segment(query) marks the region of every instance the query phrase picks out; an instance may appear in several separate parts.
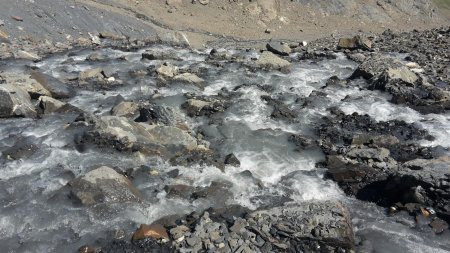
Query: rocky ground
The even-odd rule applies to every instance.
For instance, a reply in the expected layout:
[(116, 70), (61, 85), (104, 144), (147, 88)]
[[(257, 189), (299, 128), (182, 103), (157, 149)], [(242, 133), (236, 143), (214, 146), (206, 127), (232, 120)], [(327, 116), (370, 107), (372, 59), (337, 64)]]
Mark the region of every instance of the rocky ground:
[[(0, 117), (4, 124), (0, 137), (1, 163), (12, 171), (2, 176), (6, 188), (0, 188), (4, 210), (18, 210), (11, 179), (26, 177), (13, 169), (43, 156), (50, 157), (46, 150), (59, 149), (77, 158), (69, 166), (62, 161), (53, 166), (65, 168), (58, 178), (57, 190), (42, 190), (46, 205), (67, 205), (70, 210), (88, 210), (89, 214), (107, 220), (125, 208), (156, 205), (162, 198), (199, 204), (194, 212), (180, 211), (141, 224), (127, 220), (125, 225), (104, 236), (87, 241), (75, 231), (69, 242), (87, 244), (79, 248), (79, 252), (370, 252), (357, 230), (345, 199), (319, 199), (298, 201), (293, 191), (297, 171), (283, 173), (279, 181), (271, 184), (249, 170), (241, 170), (243, 163), (230, 147), (230, 142), (240, 142), (234, 131), (248, 131), (254, 138), (283, 139), (281, 150), (291, 144), (299, 155), (314, 153), (317, 157), (314, 171), (324, 171), (321, 182), (333, 181), (349, 197), (379, 205), (387, 210), (383, 217), (408, 215), (412, 217), (411, 229), (437, 235), (440, 250), (450, 250), (450, 245), (446, 244), (450, 219), (450, 158), (447, 123), (450, 107), (450, 26), (403, 32), (391, 30), (373, 34), (408, 15), (414, 17), (404, 27), (424, 22), (422, 28), (442, 24), (445, 17), (427, 1), (420, 1), (413, 9), (408, 3), (370, 2), (366, 14), (356, 14), (344, 22), (367, 21), (378, 16), (377, 24), (346, 37), (329, 36), (306, 42), (303, 36), (317, 32), (330, 33), (328, 25), (341, 15), (362, 8), (360, 1), (334, 1), (327, 7), (318, 2), (298, 1), (283, 3), (276, 1), (241, 2), (231, 1), (224, 3), (200, 0), (194, 2), (170, 1), (155, 3), (150, 9), (148, 1), (73, 1), (72, 5), (43, 1), (37, 10), (35, 1), (26, 1), (25, 6), (30, 15), (14, 12), (25, 3), (10, 2), (1, 7), (10, 18), (0, 21)], [(282, 85), (293, 80), (289, 74), (308, 66), (324, 69), (327, 62), (339, 59), (350, 65), (341, 68), (349, 75), (336, 73), (323, 83), (309, 80), (315, 88), (310, 91)], [(253, 98), (270, 111), (264, 121), (275, 124), (254, 130), (242, 125), (230, 127), (231, 111), (241, 109)], [(422, 122), (413, 122), (393, 116), (382, 121), (371, 112), (370, 101), (360, 103), (370, 96), (386, 98), (392, 106), (418, 116)], [(240, 197), (233, 190), (236, 184), (233, 179), (244, 183), (259, 194), (243, 198), (258, 207), (253, 208), (232, 202)], [(211, 167), (218, 170), (209, 184), (186, 178), (182, 169), (203, 173)], [(27, 232), (17, 240), (1, 229), (12, 251), (28, 248)], [(229, 18), (252, 31), (210, 26), (206, 21), (226, 22)], [(242, 78), (223, 88), (216, 78), (229, 72)], [(297, 4), (309, 2), (304, 16), (287, 11)], [(47, 29), (49, 37), (44, 44), (39, 36), (28, 32)], [(293, 24), (302, 19), (314, 23), (301, 31)], [(92, 154), (104, 159), (85, 168), (84, 159), (92, 159)], [(205, 51), (192, 50), (207, 41), (216, 46)], [(196, 17), (199, 9), (208, 10), (204, 17), (181, 22), (185, 17)], [(351, 91), (341, 98), (335, 95), (344, 90)], [(95, 96), (118, 94), (102, 100)], [(225, 49), (218, 46), (233, 44), (235, 48)], [(255, 40), (266, 48), (258, 51)], [(168, 171), (159, 170), (157, 166), (173, 168)], [(229, 17), (216, 15), (229, 10)], [(83, 20), (87, 12), (94, 20)], [(31, 134), (24, 134), (29, 128), (37, 130)], [(48, 140), (52, 130), (58, 136)], [(248, 111), (259, 110), (254, 104)], [(353, 31), (360, 26), (346, 26)], [(304, 120), (307, 113), (315, 115)], [(41, 7), (52, 4), (50, 10)], [(351, 106), (360, 107), (356, 113)]]

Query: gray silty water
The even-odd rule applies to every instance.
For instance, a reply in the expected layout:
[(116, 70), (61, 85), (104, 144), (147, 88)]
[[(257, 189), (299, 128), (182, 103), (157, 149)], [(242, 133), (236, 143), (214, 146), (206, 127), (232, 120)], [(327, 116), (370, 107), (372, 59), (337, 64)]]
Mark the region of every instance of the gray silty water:
[[(383, 208), (347, 197), (332, 180), (324, 180), (324, 169), (316, 168), (316, 164), (325, 158), (319, 148), (299, 150), (288, 139), (293, 133), (315, 138), (315, 129), (320, 125), (322, 117), (329, 115), (329, 108), (337, 107), (349, 114), (354, 112), (367, 113), (376, 120), (402, 119), (409, 123), (416, 122), (437, 138), (422, 144), (449, 147), (450, 115), (421, 115), (406, 107), (389, 103), (389, 97), (379, 92), (359, 89), (367, 84), (357, 79), (347, 87), (324, 87), (330, 77), (348, 78), (358, 65), (338, 53), (336, 59), (316, 61), (295, 61), (289, 74), (273, 71), (251, 70), (237, 60), (209, 62), (207, 52), (161, 46), (154, 46), (151, 51), (165, 54), (164, 60), (143, 60), (140, 55), (148, 49), (131, 52), (109, 49), (100, 49), (101, 60), (86, 61), (92, 50), (76, 51), (46, 59), (33, 66), (56, 78), (67, 79), (87, 69), (102, 68), (105, 74), (114, 77), (109, 86), (98, 88), (89, 86), (77, 88), (77, 96), (66, 101), (84, 111), (99, 115), (109, 115), (112, 107), (122, 100), (133, 101), (150, 101), (155, 104), (171, 107), (180, 112), (189, 128), (201, 135), (222, 156), (232, 153), (241, 161), (240, 167), (226, 166), (224, 170), (208, 165), (176, 166), (161, 158), (132, 155), (107, 149), (89, 148), (85, 150), (78, 150), (73, 140), (79, 130), (68, 126), (79, 115), (75, 113), (45, 115), (38, 119), (2, 119), (0, 134), (1, 169), (0, 174), (0, 243), (3, 252), (74, 252), (83, 245), (92, 243), (96, 238), (107, 238), (122, 231), (129, 233), (141, 223), (150, 223), (170, 214), (185, 214), (198, 210), (232, 204), (239, 204), (252, 209), (274, 205), (281, 201), (340, 200), (347, 204), (352, 215), (357, 237), (365, 239), (360, 251), (377, 252), (446, 252), (450, 249), (449, 234), (437, 235), (412, 228), (412, 218), (408, 216), (391, 217), (386, 215)], [(133, 183), (143, 194), (143, 201), (132, 205), (128, 203), (89, 207), (79, 205), (71, 198), (67, 182), (102, 165), (111, 166), (125, 173), (131, 171), (139, 176), (133, 177)], [(186, 92), (193, 96), (215, 96), (221, 93), (229, 94), (230, 104), (224, 112), (211, 116), (189, 117), (180, 107), (186, 100)], [(170, 62), (183, 71), (201, 73), (207, 84), (204, 89), (182, 83), (161, 84), (157, 77), (150, 75), (131, 75), (138, 70), (152, 72), (161, 62)], [(168, 196), (164, 189), (166, 185), (210, 186), (214, 182), (223, 182), (229, 189), (220, 195), (192, 200)], [(263, 96), (275, 98), (292, 111), (298, 116), (288, 120), (271, 117), (274, 107)], [(36, 145), (36, 151), (12, 161), (5, 154), (18, 142)], [(223, 51), (234, 55), (243, 62), (259, 56), (258, 52)], [(22, 71), (12, 63), (4, 71)], [(179, 169), (179, 177), (169, 177), (166, 173)], [(250, 170), (252, 177), (244, 177), (239, 173)]]

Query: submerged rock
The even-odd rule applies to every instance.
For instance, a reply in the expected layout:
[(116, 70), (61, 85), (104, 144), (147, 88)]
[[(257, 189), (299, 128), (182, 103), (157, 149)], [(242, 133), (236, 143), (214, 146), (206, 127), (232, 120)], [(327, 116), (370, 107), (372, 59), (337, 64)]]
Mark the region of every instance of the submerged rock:
[(88, 205), (116, 203), (131, 202), (139, 202), (141, 198), (141, 194), (132, 184), (128, 179), (109, 167), (103, 166), (89, 172), (83, 176), (77, 178), (70, 182), (71, 192), (83, 205)]

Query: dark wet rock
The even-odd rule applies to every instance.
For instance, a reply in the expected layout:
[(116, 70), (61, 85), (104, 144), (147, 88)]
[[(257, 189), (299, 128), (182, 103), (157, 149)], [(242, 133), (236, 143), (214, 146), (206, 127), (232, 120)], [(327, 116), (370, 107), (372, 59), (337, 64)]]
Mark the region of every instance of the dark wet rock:
[(288, 61), (283, 59), (268, 51), (264, 51), (260, 56), (256, 62), (256, 65), (260, 67), (261, 68), (279, 70), (283, 72), (288, 72), (290, 71), (291, 63)]
[(229, 106), (227, 102), (225, 100), (214, 98), (189, 98), (182, 106), (183, 109), (186, 110), (188, 116), (192, 117), (199, 116), (210, 116), (216, 113), (220, 112), (224, 112), (227, 107)]
[(184, 118), (179, 109), (167, 106), (150, 104), (150, 105), (141, 106), (139, 110), (139, 116), (134, 120), (137, 122), (144, 122), (153, 125), (159, 125), (172, 126), (180, 128), (180, 129), (189, 130), (188, 126), (187, 126)]
[(131, 202), (139, 202), (141, 198), (141, 194), (132, 184), (129, 180), (109, 167), (104, 166), (91, 171), (84, 175), (75, 179), (69, 183), (72, 195), (76, 197), (83, 205), (88, 205), (116, 203)]
[(238, 158), (233, 154), (228, 154), (225, 158), (224, 164), (229, 165), (236, 167), (239, 167), (241, 163), (240, 162)]
[(316, 142), (312, 139), (308, 137), (296, 134), (292, 134), (294, 135), (289, 136), (289, 141), (293, 143), (297, 146), (298, 149), (303, 150), (301, 149), (306, 149), (315, 146), (317, 146)]
[(2, 152), (2, 158), (3, 158), (7, 160), (13, 160), (26, 159), (31, 156), (37, 152), (39, 148), (36, 144), (34, 138), (28, 138), (30, 137), (26, 138), (18, 138), (17, 140), (12, 147), (10, 147)]
[(261, 99), (262, 99), (268, 103), (268, 105), (273, 106), (273, 110), (271, 114), (271, 117), (275, 119), (291, 120), (291, 121), (296, 118), (297, 118), (297, 114), (286, 105), (280, 100), (279, 99), (275, 99), (269, 96), (262, 96)]
[(233, 195), (230, 191), (229, 189), (232, 185), (228, 182), (225, 182), (213, 181), (209, 186), (196, 188), (196, 191), (193, 192), (191, 197), (194, 199), (206, 198), (214, 202), (216, 207), (223, 207), (226, 203), (227, 201), (232, 199)]
[(178, 184), (179, 185), (166, 185), (164, 188), (165, 192), (166, 192), (168, 197), (171, 198), (177, 198), (190, 199), (192, 194), (195, 190), (195, 187), (191, 186)]
[(171, 157), (170, 163), (175, 166), (186, 166), (184, 167), (191, 166), (197, 164), (211, 166), (218, 168), (223, 171), (225, 168), (222, 158), (217, 154), (213, 151), (208, 149), (199, 149), (195, 150), (187, 150), (189, 151), (179, 153), (172, 158)]
[(367, 50), (371, 50), (372, 46), (372, 41), (371, 41), (367, 38), (358, 35), (352, 38), (341, 38), (338, 43), (338, 49), (348, 49), (353, 50), (358, 49)]
[(449, 228), (449, 224), (441, 219), (437, 218), (433, 219), (434, 220), (430, 222), (430, 226), (436, 234), (440, 234), (442, 233)]
[(317, 244), (323, 247), (330, 247), (336, 250), (349, 250), (353, 249), (354, 241), (350, 218), (347, 210), (340, 202), (312, 202), (314, 203), (294, 204), (256, 212), (249, 215), (248, 224), (257, 223), (252, 226), (251, 230), (260, 235), (264, 240), (272, 243), (277, 248), (283, 248), (307, 251), (316, 249)]
[(36, 116), (36, 112), (34, 106), (31, 102), (31, 99), (28, 93), (24, 90), (16, 86), (6, 83), (2, 83), (4, 84), (0, 84), (0, 118), (11, 117), (32, 117)]
[(44, 87), (47, 91), (48, 90), (53, 98), (58, 99), (70, 98), (74, 96), (75, 96), (75, 91), (70, 87), (65, 84), (59, 80), (49, 75), (45, 74), (35, 71), (31, 72), (31, 77)]
[(275, 54), (277, 54), (283, 56), (288, 56), (291, 52), (291, 48), (286, 44), (279, 42), (270, 42), (266, 44), (266, 46), (267, 50)]
[(67, 104), (65, 103), (53, 98), (45, 96), (41, 96), (39, 99), (39, 106), (43, 111), (44, 114), (49, 114), (57, 111)]
[(179, 169), (176, 169), (172, 170), (168, 172), (167, 171), (167, 176), (170, 178), (174, 178), (178, 177), (180, 173)]
[(121, 117), (109, 116), (105, 116), (98, 118), (87, 115), (87, 117), (80, 117), (75, 121), (84, 121), (87, 125), (88, 129), (83, 136), (78, 142), (85, 143), (93, 143), (101, 147), (115, 148), (120, 151), (140, 151), (141, 153), (165, 156), (173, 156), (176, 152), (186, 150), (195, 150), (197, 147), (197, 140), (185, 131), (175, 127), (170, 126), (150, 125), (131, 121)]
[(339, 79), (337, 76), (333, 76), (329, 78), (326, 83), (326, 87), (346, 87), (348, 85), (348, 81), (346, 80)]
[(302, 49), (299, 56), (299, 60), (312, 60), (317, 61), (329, 59), (336, 59), (337, 57), (336, 53), (330, 50), (311, 50), (309, 49), (305, 51)]

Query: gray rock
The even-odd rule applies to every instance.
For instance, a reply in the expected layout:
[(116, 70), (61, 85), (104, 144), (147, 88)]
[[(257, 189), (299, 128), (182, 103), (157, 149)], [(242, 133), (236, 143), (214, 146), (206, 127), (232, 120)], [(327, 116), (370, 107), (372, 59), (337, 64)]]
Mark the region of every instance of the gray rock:
[(24, 73), (18, 72), (3, 72), (5, 73), (1, 73), (1, 77), (3, 78), (5, 82), (14, 86), (17, 86), (28, 92), (28, 93), (31, 97), (32, 98), (37, 98), (40, 96), (51, 96), (51, 93), (43, 86), (29, 75)]
[(16, 53), (15, 54), (15, 58), (17, 59), (21, 59), (35, 61), (40, 61), (42, 58), (35, 53), (22, 50), (20, 50)]
[(279, 42), (270, 42), (266, 44), (266, 46), (267, 50), (275, 54), (281, 55), (284, 56), (288, 56), (291, 52), (292, 51), (290, 47), (286, 44)]
[[(268, 240), (277, 247), (286, 248), (296, 247), (291, 243), (295, 243), (307, 251), (310, 244), (310, 240), (316, 241), (319, 245), (330, 247), (335, 249), (340, 248), (351, 251), (354, 247), (354, 239), (350, 217), (347, 209), (342, 203), (334, 201), (326, 201), (324, 202), (300, 203), (290, 204), (286, 206), (273, 208), (268, 210), (256, 211), (248, 216), (258, 222), (256, 226), (259, 231), (264, 231), (263, 226), (270, 223), (269, 228), (270, 234), (259, 232), (259, 234), (263, 239)], [(279, 231), (287, 233), (290, 238), (291, 245), (289, 246), (283, 242), (276, 239), (279, 235)], [(288, 226), (289, 230), (279, 228)], [(314, 250), (312, 247), (308, 250)]]
[(271, 69), (273, 69), (285, 71), (289, 70), (291, 64), (289, 61), (282, 59), (274, 54), (268, 51), (264, 51), (260, 56), (256, 63), (259, 67)]
[(388, 149), (382, 148), (370, 148), (362, 147), (360, 148), (354, 148), (350, 150), (347, 154), (347, 156), (352, 158), (373, 159), (379, 161), (383, 161), (390, 156), (390, 152)]
[(357, 49), (370, 50), (372, 47), (372, 41), (364, 37), (362, 37), (358, 35), (352, 38), (341, 38), (338, 43), (338, 49), (348, 49), (352, 50)]
[(182, 74), (181, 74), (174, 76), (173, 80), (184, 82), (195, 85), (199, 87), (203, 88), (205, 81), (205, 80), (201, 78), (194, 74), (190, 73), (184, 73)]
[(6, 83), (0, 85), (0, 118), (5, 117), (32, 117), (36, 116), (36, 112), (32, 103), (31, 104), (31, 99), (28, 93), (24, 90), (19, 87)]
[(129, 180), (109, 167), (104, 166), (91, 171), (84, 175), (73, 180), (69, 183), (72, 195), (76, 197), (83, 205), (107, 204), (112, 203), (135, 202), (139, 202), (141, 198), (141, 194), (132, 184)]
[(47, 90), (48, 90), (53, 98), (58, 99), (70, 98), (74, 96), (75, 96), (75, 90), (65, 84), (59, 80), (49, 75), (45, 74), (35, 71), (34, 70), (31, 74), (31, 78), (35, 80), (40, 84)]
[(57, 111), (61, 108), (67, 104), (65, 103), (50, 97), (45, 96), (41, 96), (39, 99), (39, 105), (43, 110), (44, 114), (47, 114), (52, 113)]
[(139, 114), (138, 113), (140, 107), (137, 103), (124, 101), (113, 107), (111, 111), (111, 115), (121, 117), (135, 117)]
[(110, 116), (105, 116), (98, 118), (91, 118), (89, 126), (91, 128), (84, 136), (85, 141), (94, 143), (100, 146), (113, 147), (120, 151), (123, 150), (132, 150), (139, 151), (150, 154), (167, 155), (172, 155), (181, 150), (193, 150), (197, 148), (197, 140), (185, 131), (175, 127), (170, 126), (150, 125), (144, 123), (134, 122), (122, 117)]
[(81, 81), (85, 81), (89, 79), (101, 79), (105, 78), (104, 73), (103, 75), (103, 70), (100, 68), (94, 68), (96, 69), (91, 69), (85, 70), (81, 72), (80, 73), (78, 79)]
[(173, 78), (178, 72), (178, 68), (169, 63), (164, 63), (157, 67), (156, 71), (161, 77), (166, 78)]

